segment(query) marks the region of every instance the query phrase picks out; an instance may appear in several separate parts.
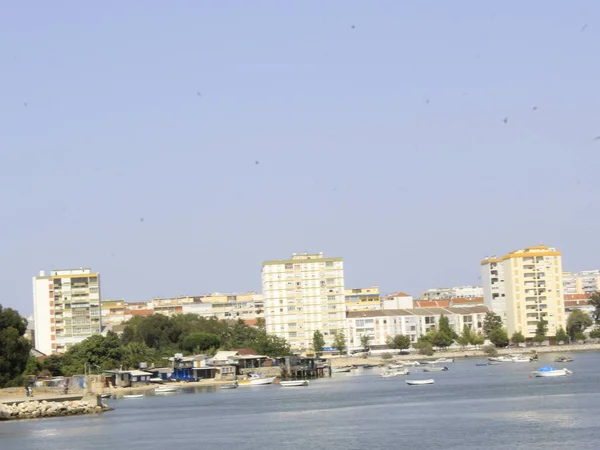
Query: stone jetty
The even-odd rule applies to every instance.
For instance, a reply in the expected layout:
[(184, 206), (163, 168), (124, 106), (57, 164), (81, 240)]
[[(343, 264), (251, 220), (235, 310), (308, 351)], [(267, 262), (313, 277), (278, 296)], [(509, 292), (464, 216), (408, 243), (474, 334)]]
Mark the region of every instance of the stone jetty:
[(80, 400), (78, 401), (67, 401), (63, 402), (47, 401), (28, 401), (20, 403), (6, 404), (0, 404), (0, 421), (5, 420), (27, 419), (66, 416), (99, 413), (111, 410), (108, 406), (99, 403), (101, 402)]

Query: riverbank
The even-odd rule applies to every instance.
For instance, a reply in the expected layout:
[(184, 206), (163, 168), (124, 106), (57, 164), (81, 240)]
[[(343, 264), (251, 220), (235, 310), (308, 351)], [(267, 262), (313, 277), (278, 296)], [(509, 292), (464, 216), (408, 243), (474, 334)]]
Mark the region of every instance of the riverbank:
[[(498, 349), (498, 355), (519, 354), (527, 354), (535, 352), (539, 354), (550, 353), (570, 353), (596, 351), (600, 351), (600, 344), (567, 344), (557, 346), (519, 347)], [(429, 357), (415, 353), (408, 355), (394, 355), (393, 361), (400, 361), (431, 360), (439, 358), (451, 358), (455, 359), (464, 358), (488, 358), (483, 349), (453, 349), (444, 351), (437, 351), (433, 356)], [(343, 356), (330, 359), (332, 367), (336, 367), (365, 364), (384, 365), (388, 364), (393, 360), (383, 358), (379, 355), (375, 356)]]

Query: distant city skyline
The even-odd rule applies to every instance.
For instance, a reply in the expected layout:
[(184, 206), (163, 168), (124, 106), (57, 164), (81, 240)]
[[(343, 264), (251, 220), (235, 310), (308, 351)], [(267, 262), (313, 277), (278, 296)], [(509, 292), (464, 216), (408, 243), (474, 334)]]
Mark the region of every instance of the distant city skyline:
[(219, 3), (182, 2), (176, 8), (151, 0), (142, 9), (129, 3), (6, 5), (1, 15), (0, 132), (0, 173), (2, 245), (0, 280), (5, 288), (0, 303), (28, 315), (32, 313), (31, 278), (41, 270), (91, 266), (103, 276), (103, 298), (123, 298), (129, 301), (221, 291), (261, 291), (261, 263), (297, 252), (319, 252), (344, 258), (346, 286), (379, 286), (382, 293), (400, 290), (416, 295), (430, 288), (480, 284), (479, 260), (541, 243), (561, 250), (564, 270), (575, 272), (599, 268), (600, 241), (596, 240), (599, 158), (600, 62), (593, 56), (600, 45), (600, 25), (582, 25), (600, 14), (600, 3), (586, 0), (566, 8), (563, 2), (535, 0), (517, 5), (467, 1), (435, 4), (398, 2), (240, 2), (235, 8)]

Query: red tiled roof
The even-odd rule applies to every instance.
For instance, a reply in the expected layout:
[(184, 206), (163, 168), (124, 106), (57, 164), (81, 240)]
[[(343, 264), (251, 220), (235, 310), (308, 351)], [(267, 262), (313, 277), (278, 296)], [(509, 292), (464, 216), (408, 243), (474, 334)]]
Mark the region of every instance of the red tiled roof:
[(388, 298), (399, 297), (410, 297), (410, 295), (403, 292), (399, 292), (395, 293), (388, 295)]
[(432, 301), (424, 300), (415, 300), (414, 303), (414, 307), (421, 308), (442, 307), (449, 307), (450, 305), (450, 300), (430, 300)]
[(256, 354), (255, 351), (255, 350), (248, 348), (245, 348), (241, 349), (234, 349), (231, 351), (237, 351), (240, 356), (252, 355)]
[(589, 299), (589, 296), (586, 294), (565, 294), (564, 298), (566, 299), (564, 300), (585, 300)]
[(243, 324), (250, 326), (256, 326), (257, 324), (257, 319), (246, 319), (242, 321), (245, 323)]
[(571, 307), (580, 306), (589, 305), (589, 303), (588, 299), (578, 299), (576, 300), (565, 300), (564, 303), (565, 307)]

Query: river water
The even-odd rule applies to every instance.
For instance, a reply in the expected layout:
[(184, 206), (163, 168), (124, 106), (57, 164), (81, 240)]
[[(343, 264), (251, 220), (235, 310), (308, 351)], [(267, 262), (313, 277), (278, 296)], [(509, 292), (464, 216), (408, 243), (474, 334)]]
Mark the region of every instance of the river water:
[[(541, 355), (539, 363), (506, 363), (481, 368), (474, 365), (484, 360), (470, 359), (447, 364), (451, 371), (440, 373), (423, 373), (416, 367), (408, 377), (380, 378), (378, 369), (363, 369), (312, 382), (309, 387), (283, 388), (275, 385), (224, 390), (213, 388), (191, 389), (172, 395), (154, 395), (137, 399), (107, 400), (114, 411), (100, 415), (31, 420), (0, 423), (0, 450), (137, 449), (216, 448), (297, 450), (302, 448), (345, 449), (488, 449), (492, 448), (531, 449), (598, 449), (600, 440), (600, 430), (597, 419), (600, 415), (600, 353), (575, 353), (575, 360), (566, 366), (574, 372), (573, 376), (550, 379), (528, 377), (530, 370), (548, 364), (561, 369), (565, 365), (551, 362), (556, 355)], [(407, 386), (406, 379), (435, 378), (435, 385)]]

